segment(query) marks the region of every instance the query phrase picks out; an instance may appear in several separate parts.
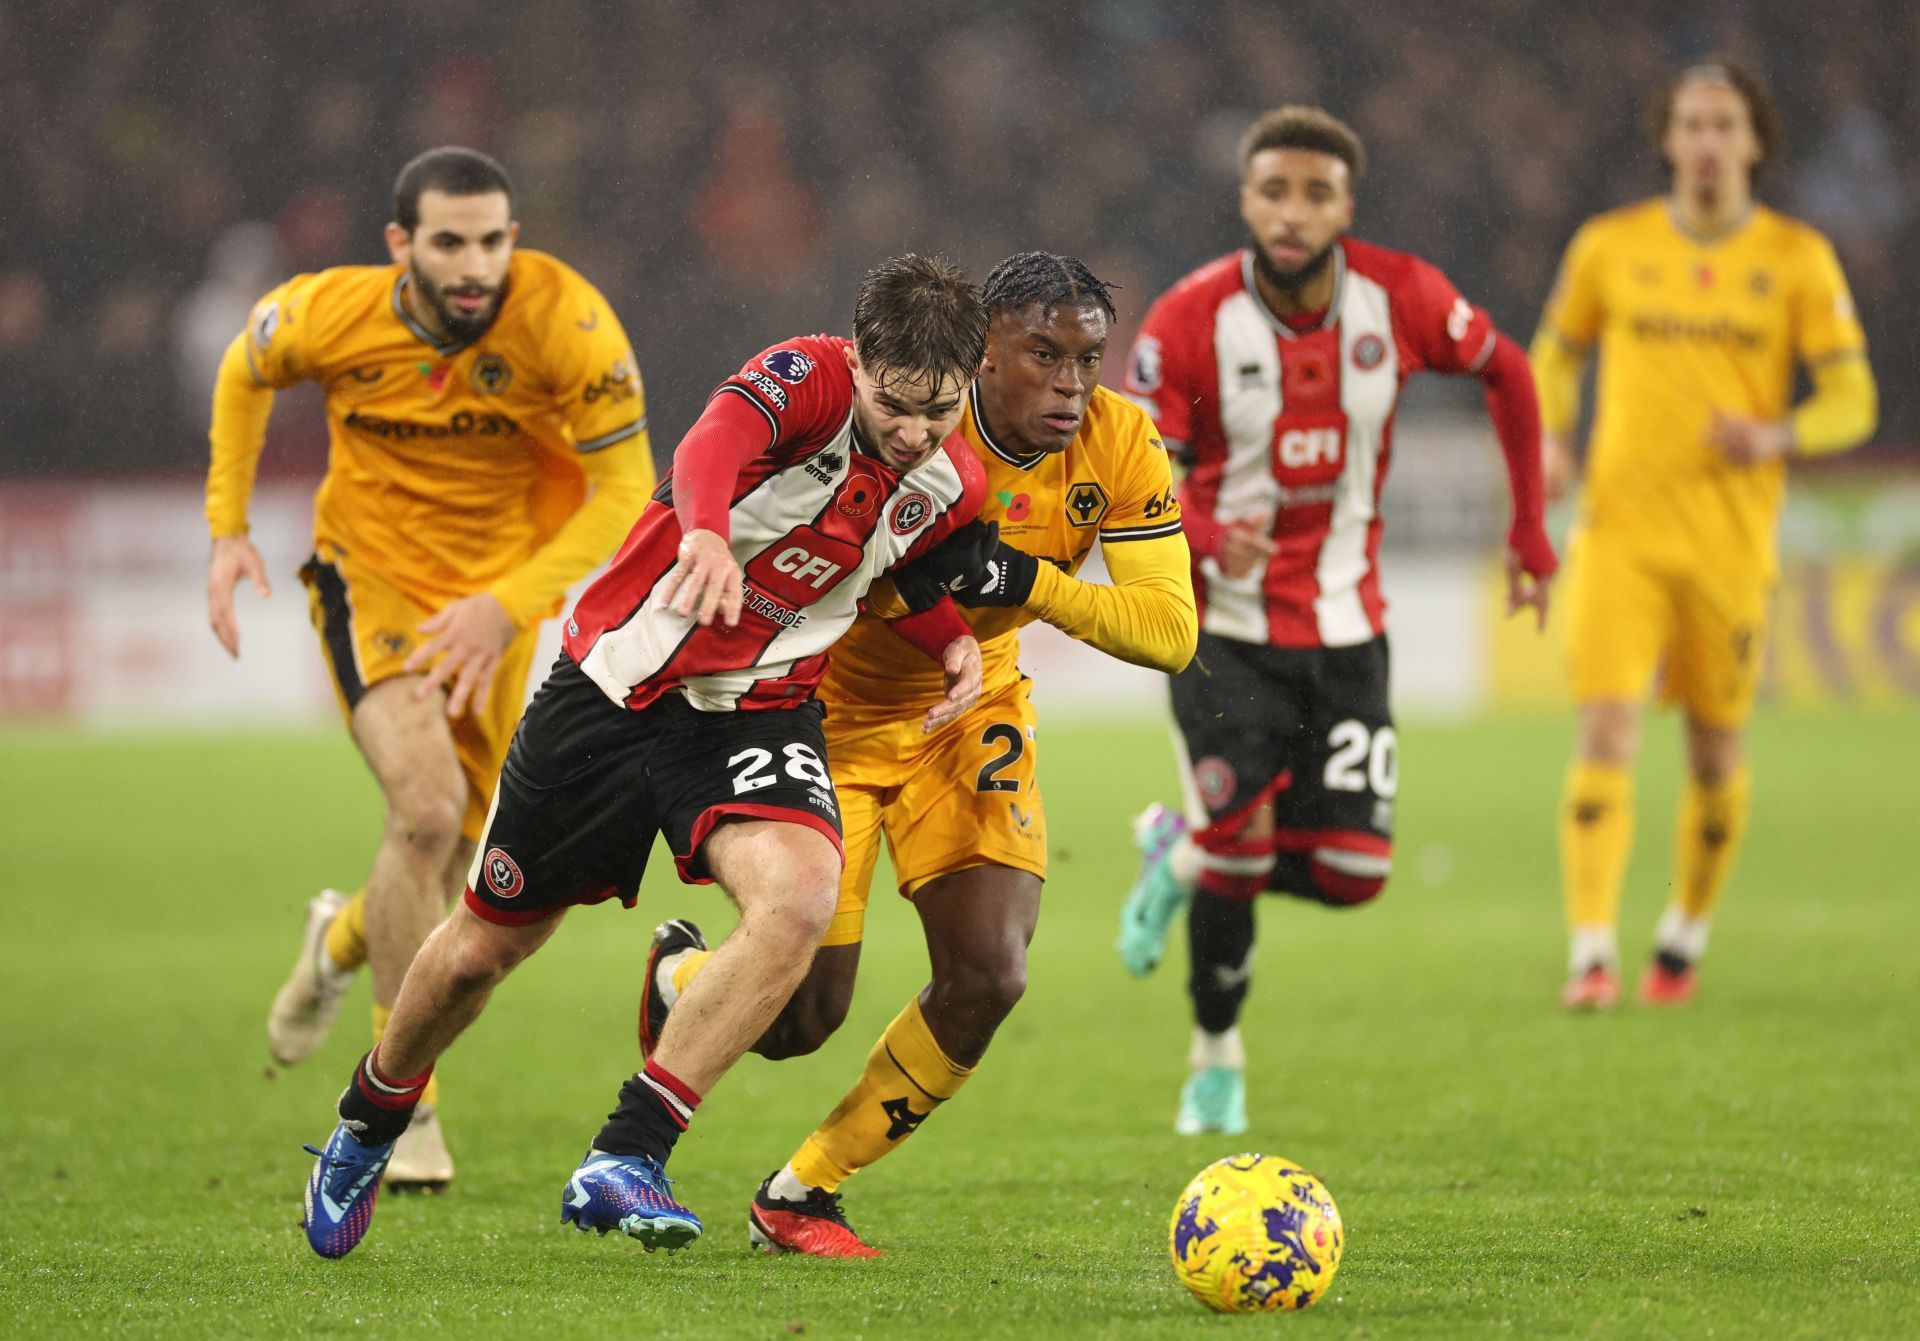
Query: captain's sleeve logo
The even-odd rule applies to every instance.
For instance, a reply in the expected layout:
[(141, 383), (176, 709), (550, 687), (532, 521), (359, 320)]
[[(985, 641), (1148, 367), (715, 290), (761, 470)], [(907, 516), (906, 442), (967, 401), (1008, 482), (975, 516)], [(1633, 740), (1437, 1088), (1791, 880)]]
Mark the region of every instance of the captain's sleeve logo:
[(251, 337), (256, 347), (264, 351), (269, 347), (279, 328), (281, 315), (278, 301), (267, 301), (256, 307), (251, 323)]
[(1160, 387), (1163, 375), (1161, 346), (1157, 338), (1151, 335), (1141, 335), (1135, 341), (1130, 353), (1127, 374), (1128, 385), (1134, 390), (1145, 393), (1154, 392)]
[(761, 361), (764, 368), (789, 385), (798, 385), (810, 374), (814, 366), (813, 359), (796, 350), (781, 349), (768, 354)]

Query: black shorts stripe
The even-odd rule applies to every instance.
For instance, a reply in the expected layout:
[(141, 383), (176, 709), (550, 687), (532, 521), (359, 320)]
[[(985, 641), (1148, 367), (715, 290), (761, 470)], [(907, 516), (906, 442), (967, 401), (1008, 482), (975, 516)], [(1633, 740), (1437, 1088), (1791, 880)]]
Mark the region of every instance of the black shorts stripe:
[(305, 571), (319, 597), (322, 617), (322, 635), (339, 689), (350, 710), (356, 707), (367, 688), (360, 675), (351, 628), (351, 609), (345, 583), (336, 565), (321, 561), (317, 555), (309, 559)]

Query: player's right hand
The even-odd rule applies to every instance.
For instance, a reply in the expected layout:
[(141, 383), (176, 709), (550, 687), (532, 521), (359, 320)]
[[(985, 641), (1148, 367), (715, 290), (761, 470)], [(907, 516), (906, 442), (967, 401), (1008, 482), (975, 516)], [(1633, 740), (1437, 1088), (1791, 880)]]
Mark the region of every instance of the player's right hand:
[(693, 530), (685, 534), (678, 548), (678, 562), (663, 578), (662, 595), (669, 609), (680, 616), (693, 616), (700, 626), (711, 626), (717, 613), (727, 627), (738, 626), (742, 607), (742, 572), (726, 540), (710, 530)]
[(1569, 492), (1577, 477), (1577, 465), (1571, 444), (1566, 438), (1555, 435), (1547, 435), (1542, 437), (1542, 484), (1544, 500), (1549, 503), (1557, 502)]
[(1223, 533), (1218, 562), (1222, 575), (1232, 579), (1243, 579), (1264, 569), (1277, 549), (1276, 545), (1255, 523), (1241, 520), (1228, 523)]
[(979, 642), (970, 635), (952, 640), (943, 651), (942, 663), (947, 693), (941, 702), (928, 710), (923, 721), (923, 732), (932, 733), (956, 720), (972, 708), (979, 698), (983, 680), (983, 672)]
[(1544, 632), (1548, 617), (1552, 576), (1557, 567), (1549, 547), (1547, 551), (1548, 563), (1541, 565), (1537, 555), (1530, 555), (1517, 548), (1509, 548), (1505, 562), (1508, 590), (1505, 613), (1510, 617), (1527, 608), (1535, 610), (1536, 632)]
[(271, 597), (271, 589), (261, 555), (245, 535), (218, 537), (213, 542), (207, 585), (209, 624), (218, 640), (232, 658), (238, 659), (240, 638), (233, 598), (234, 590), (243, 576), (250, 579), (255, 590), (263, 598)]

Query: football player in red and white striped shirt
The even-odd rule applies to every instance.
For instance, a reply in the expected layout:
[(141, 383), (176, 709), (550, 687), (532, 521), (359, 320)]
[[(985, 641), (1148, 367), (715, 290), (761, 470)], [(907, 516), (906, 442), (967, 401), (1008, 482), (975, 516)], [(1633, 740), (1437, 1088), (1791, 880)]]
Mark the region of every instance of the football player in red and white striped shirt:
[[(716, 391), (612, 565), (581, 597), (566, 624), (565, 649), (514, 734), (463, 900), (412, 961), (382, 1042), (360, 1062), (340, 1103), (340, 1123), (308, 1182), (309, 1241), (322, 1256), (343, 1256), (366, 1232), (379, 1176), (439, 1056), (478, 1014), (496, 985), (548, 937), (566, 907), (618, 899), (632, 907), (656, 833), (665, 836), (684, 881), (720, 883), (740, 909), (740, 924), (680, 1000), (642, 1072), (633, 1076), (563, 1195), (563, 1217), (581, 1229), (621, 1230), (651, 1246), (683, 1247), (702, 1233), (698, 1217), (671, 1197), (663, 1166), (703, 1095), (769, 1026), (806, 971), (836, 906), (842, 861), (839, 805), (826, 764), (818, 686), (830, 646), (852, 625), (868, 587), (886, 570), (926, 552), (979, 512), (985, 468), (955, 431), (986, 345), (987, 315), (979, 290), (945, 260), (909, 256), (882, 264), (862, 284), (851, 341), (823, 335), (784, 342), (757, 355)], [(892, 628), (943, 666), (947, 695), (925, 717), (930, 731), (970, 710), (981, 688), (980, 648), (949, 598)]]
[(1391, 458), (1399, 391), (1416, 371), (1471, 375), (1481, 380), (1510, 478), (1514, 513), (1508, 535), (1509, 612), (1531, 606), (1543, 624), (1556, 559), (1542, 524), (1538, 404), (1526, 355), (1427, 261), (1348, 238), (1364, 150), (1349, 127), (1318, 108), (1284, 107), (1258, 120), (1241, 141), (1241, 207), (1251, 244), (1194, 271), (1154, 303), (1132, 350), (1125, 383), (1188, 469), (1180, 493), (1202, 621), (1197, 657), (1172, 683), (1174, 713), (1184, 747), (1188, 816), (1153, 808), (1136, 827), (1146, 861), (1123, 914), (1120, 947), (1129, 970), (1146, 974), (1158, 963), (1172, 917), (1188, 899), (1195, 1023), (1191, 1075), (1176, 1126), (1183, 1131), (1244, 1129), (1243, 1053), (1236, 1021), (1248, 986), (1256, 895), (1270, 889), (1345, 908), (1377, 896), (1389, 873), (1397, 756), (1388, 696), (1388, 646), (1378, 568), (1381, 490)]

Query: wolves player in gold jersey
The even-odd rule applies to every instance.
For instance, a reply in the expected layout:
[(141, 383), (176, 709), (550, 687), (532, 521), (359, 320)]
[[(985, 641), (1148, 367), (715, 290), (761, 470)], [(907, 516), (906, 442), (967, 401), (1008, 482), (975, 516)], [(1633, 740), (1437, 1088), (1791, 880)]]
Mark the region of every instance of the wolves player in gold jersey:
[[(469, 149), (440, 148), (413, 159), (397, 177), (388, 266), (346, 266), (292, 279), (264, 297), (226, 354), (215, 385), (206, 509), (214, 541), (207, 592), (212, 629), (231, 656), (241, 650), (233, 593), (243, 576), (265, 597), (271, 584), (247, 532), (247, 505), (276, 389), (311, 380), (325, 388), (331, 434), (329, 467), (316, 498), (314, 554), (300, 572), (343, 714), (386, 799), (386, 824), (365, 887), (351, 902), (330, 891), (312, 902), (302, 952), (268, 1019), (270, 1050), (283, 1065), (303, 1060), (323, 1042), (354, 970), (372, 966), (376, 1042), (413, 954), (461, 890), (504, 752), (520, 715), (538, 627), (570, 584), (610, 556), (646, 503), (654, 481), (641, 380), (627, 337), (602, 295), (553, 256), (516, 248), (510, 183), (498, 163)], [(387, 1170), (394, 1184), (444, 1185), (453, 1171), (429, 1096)]]
[[(1751, 179), (1777, 145), (1776, 121), (1764, 88), (1734, 63), (1716, 60), (1680, 72), (1661, 99), (1655, 131), (1673, 177), (1671, 194), (1591, 219), (1572, 240), (1531, 352), (1543, 411), (1548, 492), (1563, 491), (1574, 472), (1568, 438), (1577, 420), (1580, 372), (1596, 342), (1601, 350), (1597, 409), (1571, 552), (1570, 663), (1580, 727), (1560, 820), (1563, 876), (1571, 934), (1570, 976), (1562, 1000), (1571, 1009), (1610, 1008), (1619, 998), (1616, 920), (1633, 825), (1632, 776), (1643, 708), (1657, 679), (1684, 711), (1690, 777), (1679, 812), (1672, 896), (1656, 932), (1653, 961), (1639, 983), (1642, 1002), (1673, 1005), (1689, 1000), (1712, 916), (1746, 829), (1749, 789), (1742, 734), (1753, 703), (1776, 564), (1775, 537), (1788, 457), (1839, 452), (1870, 436), (1878, 413), (1875, 386), (1847, 285), (1829, 243), (1817, 231), (1754, 203)], [(1791, 405), (1796, 367), (1810, 374), (1813, 394)]]
[[(1031, 251), (1008, 258), (989, 275), (984, 294), (992, 320), (985, 359), (959, 431), (986, 465), (988, 484), (980, 521), (898, 576), (895, 594), (876, 587), (868, 612), (832, 651), (823, 685), (829, 765), (842, 808), (846, 862), (838, 909), (805, 981), (755, 1050), (773, 1059), (813, 1052), (839, 1027), (850, 1004), (873, 871), (884, 833), (900, 891), (922, 919), (932, 978), (875, 1043), (858, 1083), (785, 1165), (761, 1184), (750, 1208), (750, 1237), (765, 1249), (831, 1256), (878, 1256), (849, 1227), (838, 1203), (841, 1184), (906, 1139), (973, 1074), (997, 1028), (1020, 998), (1047, 865), (1045, 815), (1037, 778), (1037, 722), (1018, 663), (1018, 629), (1038, 618), (1117, 658), (1173, 673), (1190, 661), (1198, 632), (1188, 553), (1166, 453), (1144, 411), (1096, 384), (1114, 312), (1106, 286), (1074, 258)], [(939, 669), (887, 629), (882, 617), (931, 606), (950, 589), (981, 642), (985, 681), (978, 703), (964, 719), (927, 736), (920, 719), (943, 692)], [(672, 1004), (709, 958), (697, 927), (675, 919), (657, 930), (641, 1012), (641, 1045), (650, 1051)], [(1113, 585), (1089, 583), (1074, 576), (1098, 539)]]

